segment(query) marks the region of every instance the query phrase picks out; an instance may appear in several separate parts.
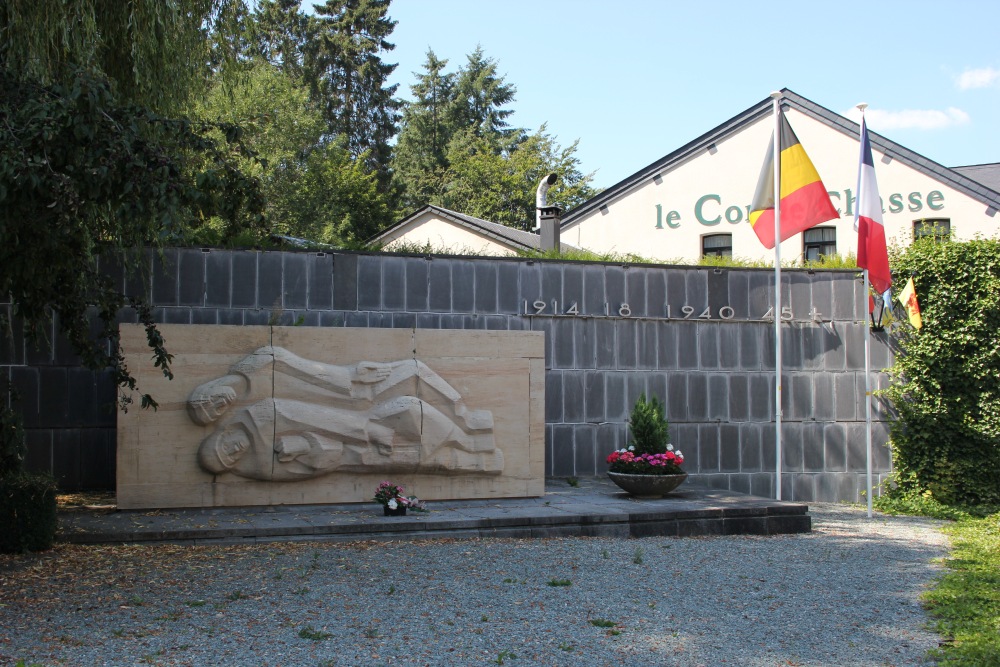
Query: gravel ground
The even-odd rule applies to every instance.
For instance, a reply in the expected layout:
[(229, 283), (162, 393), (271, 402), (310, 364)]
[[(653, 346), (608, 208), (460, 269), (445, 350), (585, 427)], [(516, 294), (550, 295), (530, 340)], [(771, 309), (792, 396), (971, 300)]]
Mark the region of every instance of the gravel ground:
[(947, 553), (948, 543), (933, 520), (908, 517), (866, 517), (863, 509), (837, 505), (811, 504), (812, 534), (769, 537), (514, 540), (508, 539), (338, 544), (291, 543), (251, 546), (182, 547), (178, 546), (100, 547), (64, 546), (42, 555), (0, 556), (0, 664), (79, 665), (510, 665), (747, 666), (918, 666), (937, 641), (917, 600), (941, 570), (933, 561)]

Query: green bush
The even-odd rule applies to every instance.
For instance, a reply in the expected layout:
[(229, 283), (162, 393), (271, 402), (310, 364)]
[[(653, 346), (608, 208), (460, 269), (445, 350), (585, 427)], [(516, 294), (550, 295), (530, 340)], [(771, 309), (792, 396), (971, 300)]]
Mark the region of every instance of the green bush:
[(907, 277), (913, 275), (924, 327), (919, 330), (911, 328), (903, 314), (897, 327), (895, 365), (889, 370), (893, 380), (886, 393), (898, 415), (891, 425), (890, 441), (898, 486), (890, 495), (922, 494), (948, 505), (1000, 504), (1000, 290), (1000, 241), (979, 239), (966, 242), (936, 242), (926, 238), (892, 254), (898, 292)]
[(644, 393), (642, 394), (634, 406), (629, 421), (636, 455), (665, 453), (669, 438), (669, 425), (666, 419), (664, 406), (657, 397), (653, 395), (648, 402)]
[(50, 475), (17, 472), (0, 477), (0, 553), (19, 553), (25, 551), (38, 551), (51, 548), (55, 538), (57, 522), (56, 507), (56, 482)]

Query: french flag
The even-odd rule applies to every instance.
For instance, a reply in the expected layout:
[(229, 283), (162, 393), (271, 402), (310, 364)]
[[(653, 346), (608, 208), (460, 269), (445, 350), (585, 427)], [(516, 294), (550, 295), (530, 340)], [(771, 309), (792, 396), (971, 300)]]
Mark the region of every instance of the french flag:
[(857, 266), (868, 271), (870, 281), (877, 293), (883, 294), (890, 289), (891, 280), (885, 233), (882, 217), (882, 205), (877, 185), (869, 137), (865, 121), (862, 117), (860, 140), (861, 148), (860, 153), (856, 208), (855, 229), (858, 233)]

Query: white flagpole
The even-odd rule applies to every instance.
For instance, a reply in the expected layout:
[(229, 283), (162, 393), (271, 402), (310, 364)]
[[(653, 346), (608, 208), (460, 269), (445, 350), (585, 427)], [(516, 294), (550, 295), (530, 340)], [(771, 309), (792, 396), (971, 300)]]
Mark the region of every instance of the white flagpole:
[(782, 394), (781, 317), (782, 309), (781, 305), (780, 218), (780, 155), (781, 151), (780, 134), (780, 108), (779, 101), (782, 96), (780, 90), (770, 94), (773, 101), (774, 131), (773, 143), (774, 187), (774, 224), (775, 252), (774, 256), (775, 276), (774, 320), (775, 330), (775, 407), (776, 499), (782, 500), (781, 472), (782, 468)]
[[(865, 268), (863, 272), (864, 295), (862, 308), (863, 313), (865, 359), (866, 437), (866, 480), (867, 514), (868, 518), (873, 518), (872, 453), (872, 399), (870, 350), (871, 346), (870, 328), (868, 308), (870, 297), (869, 273)], [(867, 104), (863, 103), (856, 105), (862, 115), (862, 127), (864, 124), (864, 114)], [(859, 175), (858, 194), (859, 200), (855, 203), (860, 205), (860, 198), (862, 194), (860, 190), (860, 175), (861, 163), (859, 159)], [(863, 141), (863, 137), (859, 135), (859, 141)]]

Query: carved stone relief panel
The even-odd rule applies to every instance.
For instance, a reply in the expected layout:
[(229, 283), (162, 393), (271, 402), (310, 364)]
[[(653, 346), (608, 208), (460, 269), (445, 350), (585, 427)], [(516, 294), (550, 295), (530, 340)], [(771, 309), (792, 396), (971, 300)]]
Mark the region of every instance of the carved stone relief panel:
[(119, 416), (119, 507), (205, 506), (367, 501), (378, 479), (391, 475), (425, 498), (539, 496), (543, 491), (544, 338), (537, 332), (434, 331), (160, 325), (174, 359), (175, 381), (167, 382), (148, 364), (141, 327), (121, 326), (129, 367), (139, 371), (140, 389), (151, 392), (162, 406), (155, 412), (132, 410)]

